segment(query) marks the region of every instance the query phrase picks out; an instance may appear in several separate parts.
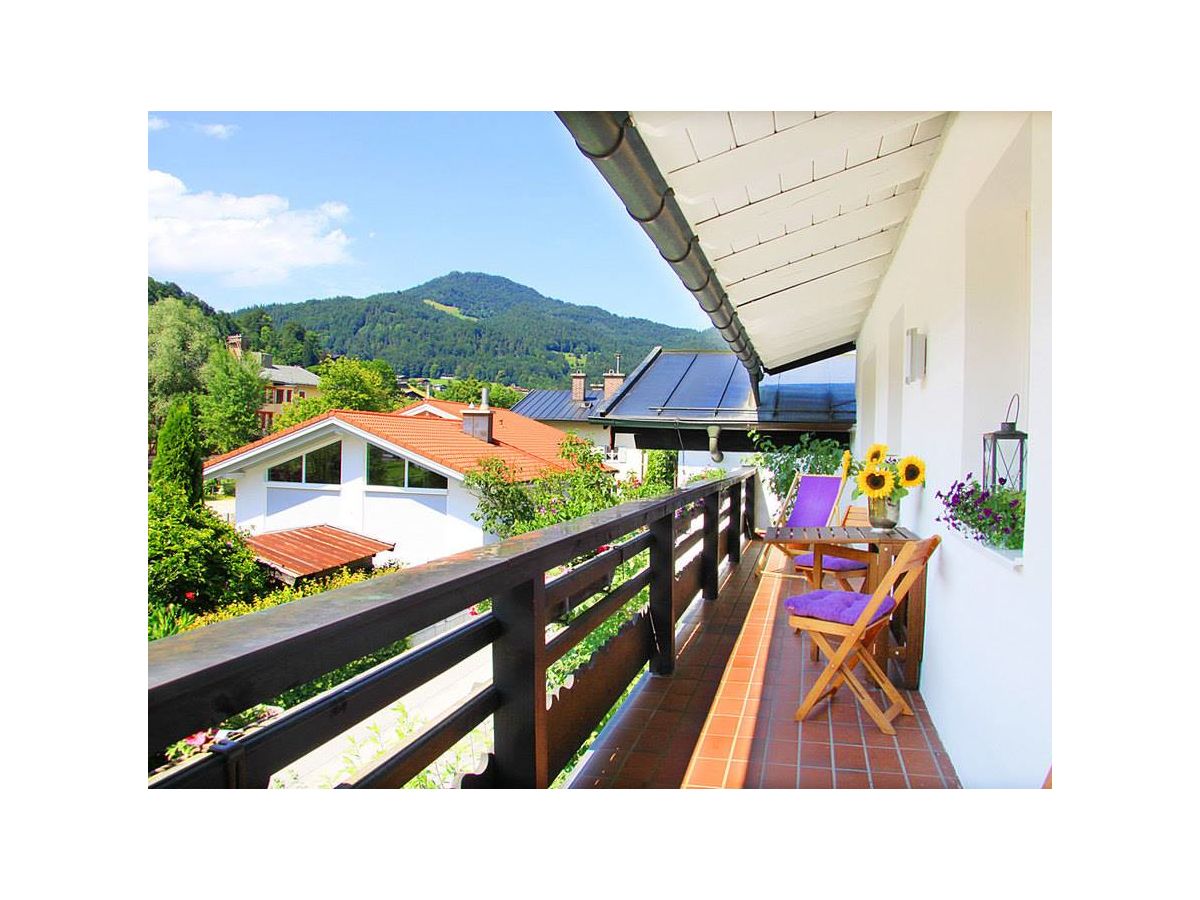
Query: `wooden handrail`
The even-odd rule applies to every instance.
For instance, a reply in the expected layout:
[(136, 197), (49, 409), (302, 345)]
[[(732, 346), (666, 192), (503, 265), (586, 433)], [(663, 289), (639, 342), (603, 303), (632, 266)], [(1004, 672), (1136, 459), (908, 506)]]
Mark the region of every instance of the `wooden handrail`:
[[(728, 491), (729, 527), (720, 535), (724, 553), (732, 558), (740, 552), (740, 535), (747, 530), (741, 510), (753, 515), (753, 470), (701, 483), (659, 497), (637, 501), (416, 567), (153, 642), (149, 646), (149, 752), (160, 752), (166, 745), (449, 617), (487, 598), (536, 596), (540, 605), (535, 618), (540, 621), (551, 601), (560, 602), (573, 590), (602, 578), (620, 563), (648, 547), (653, 563), (657, 557), (672, 563), (666, 573), (653, 571), (637, 583), (650, 582), (651, 596), (666, 604), (666, 615), (670, 616), (672, 588), (659, 586), (674, 576), (674, 552), (656, 557), (656, 539), (672, 542), (674, 512), (699, 500), (708, 512), (704, 562), (706, 595), (716, 596), (712, 587), (717, 562), (716, 522)], [(586, 570), (545, 583), (545, 572), (649, 525), (652, 531), (638, 535), (578, 568)], [(254, 733), (255, 743), (261, 746), (266, 732), (296, 731), (285, 720)], [(595, 628), (603, 619), (598, 613), (587, 617), (570, 640)], [(504, 622), (486, 627), (489, 642), (505, 635)], [(450, 666), (426, 665), (419, 670), (425, 681)], [(544, 646), (535, 653), (543, 678), (546, 656)], [(497, 723), (509, 698), (501, 691)], [(521, 586), (532, 583), (537, 589), (531, 594)], [(292, 720), (294, 710), (280, 718)]]

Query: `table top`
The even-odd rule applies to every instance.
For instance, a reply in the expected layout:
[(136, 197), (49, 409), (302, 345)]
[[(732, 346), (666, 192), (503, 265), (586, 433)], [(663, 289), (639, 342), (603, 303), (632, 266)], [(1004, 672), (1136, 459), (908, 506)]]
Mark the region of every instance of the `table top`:
[(822, 527), (770, 527), (765, 530), (765, 540), (774, 542), (817, 543), (859, 543), (896, 544), (919, 540), (919, 536), (907, 528), (878, 529), (867, 527), (833, 526)]

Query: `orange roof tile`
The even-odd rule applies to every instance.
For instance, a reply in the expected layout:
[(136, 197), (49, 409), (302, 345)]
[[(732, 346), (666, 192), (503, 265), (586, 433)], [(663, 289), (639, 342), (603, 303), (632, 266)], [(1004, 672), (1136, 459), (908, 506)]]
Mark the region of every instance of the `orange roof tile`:
[[(448, 419), (424, 415), (398, 415), (402, 410), (385, 413), (344, 410), (332, 410), (229, 452), (205, 460), (206, 469), (257, 448), (280, 440), (299, 430), (326, 419), (335, 419), (460, 473), (466, 473), (488, 458), (497, 457), (513, 468), (518, 478), (526, 480), (536, 477), (548, 468), (563, 469), (570, 465), (559, 457), (559, 446), (566, 433), (503, 408), (493, 408), (493, 443), (487, 443), (463, 433), (461, 418)], [(458, 416), (468, 405), (441, 401), (423, 401)]]

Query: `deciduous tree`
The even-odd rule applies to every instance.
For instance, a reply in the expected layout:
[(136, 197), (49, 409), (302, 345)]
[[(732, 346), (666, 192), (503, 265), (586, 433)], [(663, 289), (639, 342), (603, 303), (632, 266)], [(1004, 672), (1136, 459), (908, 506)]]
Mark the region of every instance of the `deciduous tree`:
[(225, 452), (256, 439), (260, 433), (257, 411), (262, 401), (266, 381), (259, 376), (260, 365), (246, 357), (238, 358), (223, 347), (213, 351), (200, 373), (205, 392), (199, 401), (202, 431), (207, 444), (217, 452)]
[(162, 424), (172, 400), (181, 395), (201, 392), (200, 371), (213, 347), (219, 343), (217, 326), (198, 307), (186, 305), (180, 298), (168, 297), (150, 306), (148, 312), (148, 368), (149, 420), (152, 431)]

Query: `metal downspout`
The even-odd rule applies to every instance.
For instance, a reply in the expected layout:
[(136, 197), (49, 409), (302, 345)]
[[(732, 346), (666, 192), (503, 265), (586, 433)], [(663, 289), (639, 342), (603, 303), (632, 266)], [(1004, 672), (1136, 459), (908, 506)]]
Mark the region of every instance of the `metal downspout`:
[(625, 205), (628, 212), (640, 225), (706, 314), (748, 372), (756, 404), (759, 397), (759, 383), (763, 375), (763, 366), (726, 293), (666, 182), (632, 122), (627, 112), (557, 112), (558, 116), (575, 140), (580, 151), (589, 158)]

